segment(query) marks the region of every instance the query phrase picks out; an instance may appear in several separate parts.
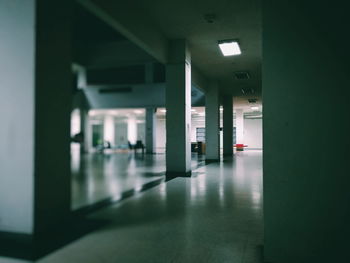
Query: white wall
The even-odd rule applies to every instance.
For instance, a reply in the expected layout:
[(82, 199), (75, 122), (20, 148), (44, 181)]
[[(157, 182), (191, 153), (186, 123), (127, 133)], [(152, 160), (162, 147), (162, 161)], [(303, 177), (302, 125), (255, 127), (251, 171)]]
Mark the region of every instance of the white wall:
[(115, 144), (115, 123), (114, 116), (108, 115), (106, 115), (104, 119), (104, 123), (103, 132), (104, 141), (108, 141), (112, 146)]
[(156, 148), (158, 152), (158, 149), (165, 149), (166, 145), (166, 127), (165, 129), (166, 121), (163, 119), (159, 119), (158, 115), (156, 121)]
[(191, 142), (197, 142), (196, 133), (197, 128), (205, 128), (205, 122), (204, 120), (202, 121), (192, 121), (191, 124)]
[(70, 135), (73, 136), (80, 132), (81, 130), (81, 121), (80, 110), (78, 109), (76, 109), (72, 111), (71, 116), (71, 128)]
[(144, 145), (145, 145), (146, 141), (145, 136), (146, 138), (145, 131), (145, 122), (142, 122), (138, 120), (137, 123), (137, 140), (141, 140)]
[(262, 119), (244, 119), (244, 144), (248, 145), (247, 149), (251, 148), (256, 149), (262, 149), (263, 146), (262, 141)]
[[(166, 142), (166, 138), (165, 121), (164, 119), (160, 119), (158, 115), (157, 117), (156, 124), (156, 133), (157, 131), (156, 140), (156, 148), (165, 148)], [(196, 142), (196, 128), (205, 128), (205, 122), (204, 120), (202, 121), (192, 121), (191, 124), (191, 142)]]
[(243, 109), (236, 109), (235, 121), (236, 133), (236, 143), (241, 144), (246, 144), (244, 134), (244, 123), (245, 125), (244, 118), (244, 114)]
[(119, 147), (122, 145), (127, 145), (128, 143), (128, 126), (126, 121), (124, 120), (116, 120), (115, 125), (115, 146)]
[(130, 144), (135, 144), (137, 140), (141, 140), (145, 144), (145, 116), (137, 112), (137, 116), (130, 114), (136, 110), (120, 109), (113, 109), (112, 112), (96, 110), (92, 111), (89, 116), (88, 121), (90, 129), (89, 140), (89, 149), (93, 151), (91, 141), (93, 132), (91, 126), (95, 124), (99, 124), (103, 125), (104, 129), (103, 140), (111, 143), (112, 147), (118, 147), (127, 145), (129, 140)]
[(0, 100), (0, 110), (2, 114), (0, 130), (0, 231), (32, 233), (33, 227), (33, 204), (34, 138), (34, 20), (34, 11), (35, 5), (34, 0), (24, 1), (0, 1), (0, 89), (1, 93)]
[[(262, 119), (244, 119), (244, 143), (248, 145), (248, 148), (262, 149)], [(157, 131), (156, 148), (165, 148), (165, 120), (161, 120), (157, 115)], [(191, 125), (191, 142), (197, 142), (196, 135), (196, 128), (205, 128), (205, 120), (192, 120)], [(221, 137), (220, 142), (221, 149), (222, 147), (222, 139)], [(220, 136), (222, 136), (222, 132), (220, 132)]]

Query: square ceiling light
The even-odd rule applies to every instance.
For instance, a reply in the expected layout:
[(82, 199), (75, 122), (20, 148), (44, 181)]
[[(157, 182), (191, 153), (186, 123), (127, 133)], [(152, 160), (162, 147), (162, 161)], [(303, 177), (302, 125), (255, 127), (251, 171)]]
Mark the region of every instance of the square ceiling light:
[(224, 56), (228, 56), (239, 55), (241, 54), (241, 50), (239, 44), (237, 40), (222, 40), (218, 42), (219, 47)]

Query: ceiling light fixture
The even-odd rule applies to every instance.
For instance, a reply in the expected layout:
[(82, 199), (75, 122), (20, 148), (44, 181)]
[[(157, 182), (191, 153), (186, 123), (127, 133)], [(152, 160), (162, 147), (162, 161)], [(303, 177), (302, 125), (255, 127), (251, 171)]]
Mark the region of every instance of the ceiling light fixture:
[(228, 56), (239, 55), (241, 54), (241, 50), (239, 44), (237, 40), (220, 40), (222, 41), (218, 41), (218, 44), (220, 49), (224, 56)]

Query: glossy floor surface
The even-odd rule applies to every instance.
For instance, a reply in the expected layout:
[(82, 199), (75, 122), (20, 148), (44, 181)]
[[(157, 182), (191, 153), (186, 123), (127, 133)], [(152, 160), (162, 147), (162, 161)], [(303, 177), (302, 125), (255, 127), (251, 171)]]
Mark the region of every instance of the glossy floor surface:
[[(122, 153), (96, 153), (80, 155), (79, 149), (72, 149), (71, 161), (72, 159), (72, 209), (75, 210), (99, 202), (108, 198), (119, 199), (122, 194), (133, 189), (137, 191), (144, 185), (153, 181), (164, 179), (165, 175), (165, 154), (159, 154), (151, 155), (126, 151)], [(192, 156), (192, 169), (195, 169), (203, 162), (201, 157), (194, 154)]]
[(193, 178), (177, 178), (104, 209), (92, 215), (92, 219), (107, 220), (108, 224), (36, 262), (42, 263), (113, 263), (119, 262), (132, 263), (136, 262), (151, 263), (177, 262), (181, 263), (194, 262), (215, 262), (256, 263), (261, 262), (261, 248), (263, 235), (262, 212), (262, 151), (248, 151), (236, 153), (234, 159), (219, 163), (213, 163), (195, 170)]

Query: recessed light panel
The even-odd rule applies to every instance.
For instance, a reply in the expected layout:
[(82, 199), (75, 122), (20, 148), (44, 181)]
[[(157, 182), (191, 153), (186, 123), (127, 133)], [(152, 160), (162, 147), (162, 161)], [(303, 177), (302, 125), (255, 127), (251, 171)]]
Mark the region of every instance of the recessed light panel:
[(222, 41), (219, 41), (218, 44), (224, 56), (228, 56), (239, 55), (241, 54), (241, 50), (239, 44), (236, 40), (226, 40)]

